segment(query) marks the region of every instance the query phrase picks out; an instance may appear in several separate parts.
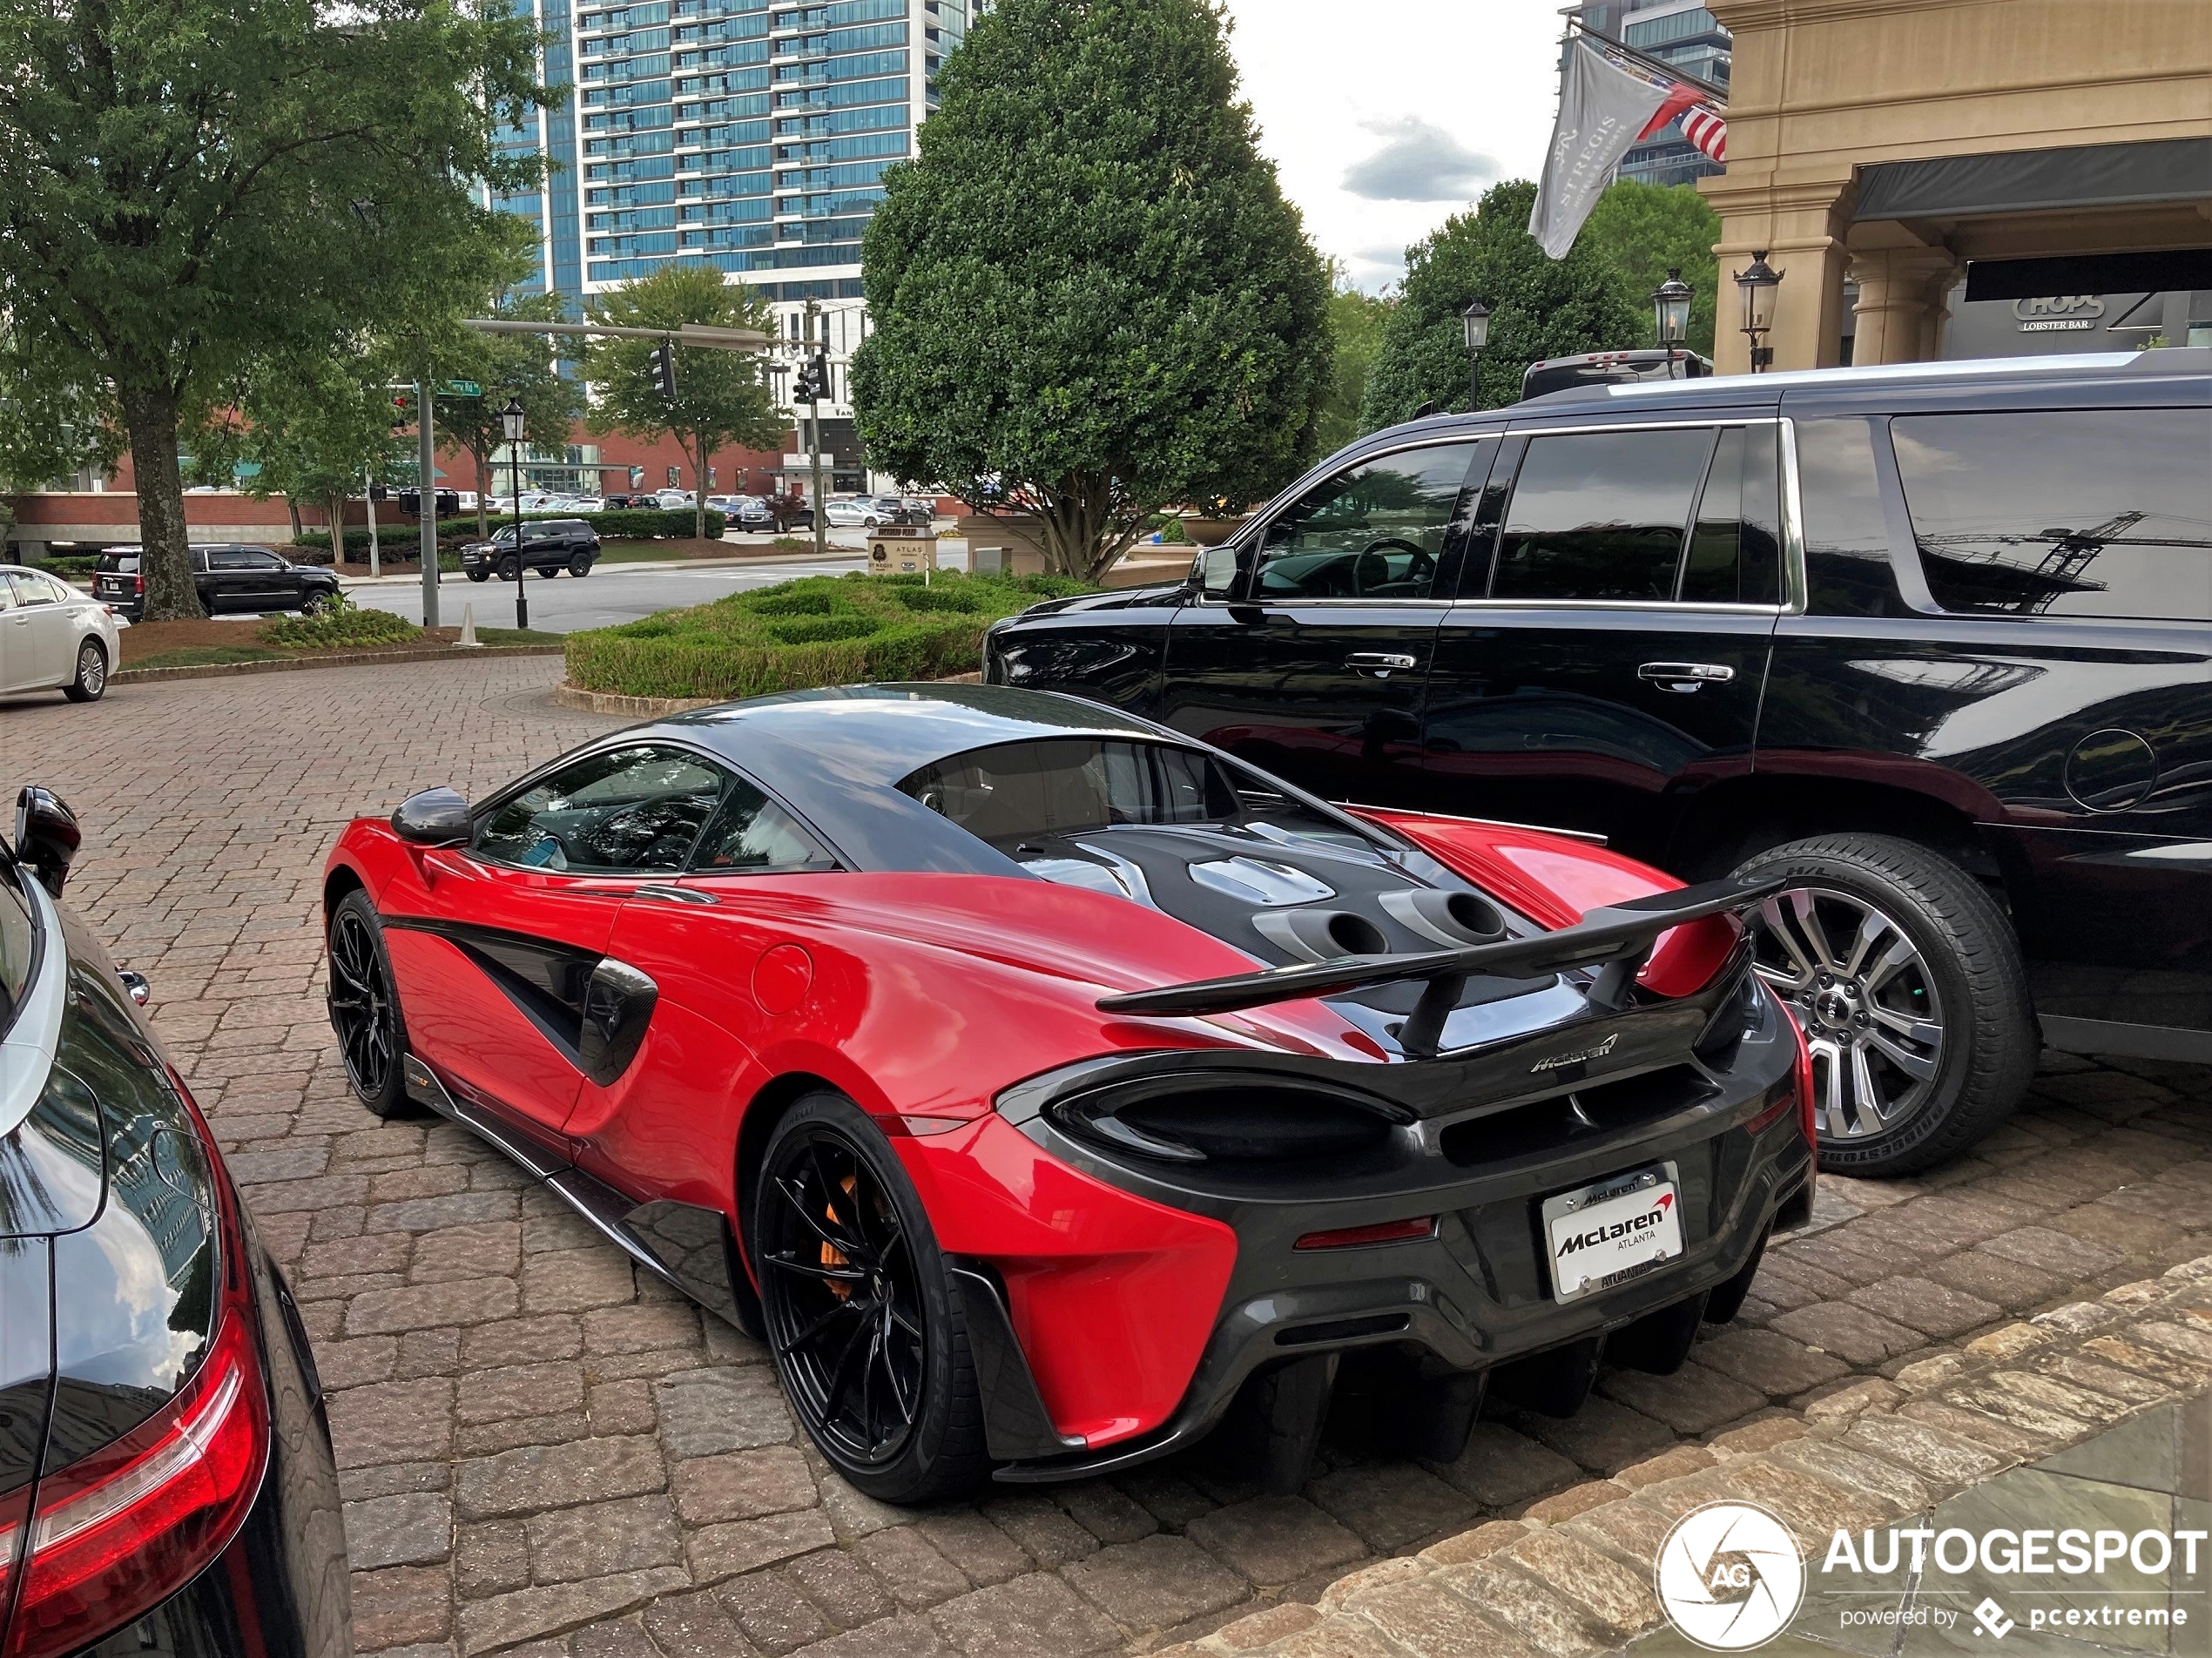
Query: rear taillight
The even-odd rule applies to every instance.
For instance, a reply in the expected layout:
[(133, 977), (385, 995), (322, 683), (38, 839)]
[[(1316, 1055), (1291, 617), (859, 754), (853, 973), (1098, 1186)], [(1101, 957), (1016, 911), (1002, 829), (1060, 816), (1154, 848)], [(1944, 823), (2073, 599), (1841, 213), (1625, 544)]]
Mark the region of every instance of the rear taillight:
[[(251, 1278), (235, 1197), (219, 1175), (211, 1181), (222, 1240), (220, 1311), (206, 1351), (195, 1373), (166, 1405), (122, 1438), (39, 1479), (27, 1547), (17, 1564), (18, 1592), (2, 1658), (58, 1658), (129, 1622), (184, 1587), (229, 1544), (250, 1510), (267, 1465), (273, 1424), (259, 1351)], [(0, 1558), (17, 1539), (0, 1528)], [(205, 1141), (206, 1129), (194, 1110), (192, 1122)]]
[(1808, 1146), (1817, 1157), (1818, 1133), (1813, 1066), (1807, 1040), (1802, 1028), (1785, 1004), (1782, 1005), (1796, 1044), (1795, 1081), (1797, 1095), (1801, 1126)]
[(133, 576), (133, 590), (136, 595), (143, 596), (145, 590), (145, 578), (142, 573)]

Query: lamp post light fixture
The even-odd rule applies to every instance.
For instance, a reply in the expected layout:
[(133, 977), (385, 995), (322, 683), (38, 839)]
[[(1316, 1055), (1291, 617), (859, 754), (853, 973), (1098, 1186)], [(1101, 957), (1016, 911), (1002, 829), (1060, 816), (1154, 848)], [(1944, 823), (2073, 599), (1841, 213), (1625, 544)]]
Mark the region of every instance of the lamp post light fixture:
[(1667, 279), (1651, 293), (1656, 342), (1668, 352), (1669, 378), (1675, 378), (1676, 354), (1685, 340), (1693, 296), (1692, 289), (1681, 280), (1679, 267), (1669, 267)]
[(1477, 296), (1461, 312), (1465, 345), (1470, 361), (1470, 413), (1479, 408), (1479, 361), (1487, 344), (1492, 313), (1491, 309)]
[(1742, 304), (1742, 330), (1749, 339), (1751, 373), (1757, 374), (1772, 366), (1773, 348), (1762, 342), (1773, 326), (1776, 300), (1781, 275), (1767, 264), (1767, 250), (1757, 250), (1750, 266), (1734, 276)]
[(521, 558), (523, 534), (520, 489), (522, 449), (527, 414), (517, 396), (512, 396), (501, 414), (502, 430), (509, 448), (511, 480), (514, 490), (515, 577), (516, 587), (516, 627), (519, 630), (528, 630), (527, 585), (528, 569)]

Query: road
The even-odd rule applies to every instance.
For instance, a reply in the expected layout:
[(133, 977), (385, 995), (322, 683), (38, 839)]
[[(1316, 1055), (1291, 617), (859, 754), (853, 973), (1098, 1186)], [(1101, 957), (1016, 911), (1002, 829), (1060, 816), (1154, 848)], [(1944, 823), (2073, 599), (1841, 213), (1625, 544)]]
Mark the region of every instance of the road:
[[(680, 566), (601, 563), (587, 578), (530, 576), (528, 595), (530, 626), (537, 630), (561, 632), (611, 625), (671, 609), (701, 604), (730, 594), (812, 575), (845, 573), (860, 569), (865, 555), (858, 551), (823, 562), (768, 563), (757, 567), (692, 569)], [(464, 605), (472, 606), (478, 627), (514, 627), (516, 591), (511, 583), (494, 579), (477, 584), (457, 574), (447, 574), (441, 583), (440, 619), (442, 625), (458, 625)], [(352, 587), (348, 595), (357, 604), (393, 612), (419, 624), (422, 620), (422, 596), (418, 581)]]

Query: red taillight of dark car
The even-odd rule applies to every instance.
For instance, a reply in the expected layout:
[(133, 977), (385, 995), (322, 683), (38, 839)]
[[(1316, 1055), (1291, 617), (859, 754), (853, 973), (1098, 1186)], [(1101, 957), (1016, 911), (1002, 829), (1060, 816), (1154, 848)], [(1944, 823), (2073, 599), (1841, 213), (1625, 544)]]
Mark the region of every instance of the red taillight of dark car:
[[(227, 1184), (217, 1177), (212, 1196), (219, 1214), (223, 1289), (213, 1336), (195, 1372), (164, 1407), (118, 1440), (40, 1479), (28, 1521), (28, 1548), (0, 1506), (0, 1563), (16, 1556), (17, 1601), (1, 1658), (61, 1658), (156, 1607), (195, 1578), (234, 1537), (253, 1505), (269, 1460), (271, 1419), (240, 1223)], [(6, 1605), (5, 1577), (0, 1577), (0, 1607)]]

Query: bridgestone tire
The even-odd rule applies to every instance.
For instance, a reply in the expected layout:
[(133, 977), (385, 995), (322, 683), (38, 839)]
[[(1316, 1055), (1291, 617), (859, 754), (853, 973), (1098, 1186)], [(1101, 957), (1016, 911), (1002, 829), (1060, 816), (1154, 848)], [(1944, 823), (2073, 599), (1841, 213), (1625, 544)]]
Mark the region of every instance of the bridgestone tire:
[(1779, 846), (1747, 859), (1736, 872), (1745, 878), (1779, 875), (1838, 892), (1883, 911), (1917, 951), (1939, 993), (1944, 1035), (1925, 1100), (1892, 1128), (1832, 1139), (1824, 1121), (1818, 1159), (1821, 1168), (1858, 1176), (1898, 1176), (1932, 1168), (1961, 1154), (1996, 1128), (2018, 1106), (2033, 1074), (2040, 1043), (2016, 937), (2008, 921), (1977, 881), (1951, 861), (1918, 844), (1884, 835), (1846, 833), (1806, 839)]

